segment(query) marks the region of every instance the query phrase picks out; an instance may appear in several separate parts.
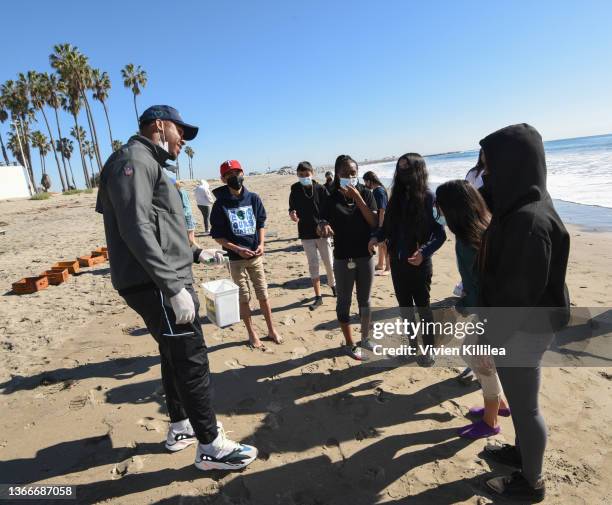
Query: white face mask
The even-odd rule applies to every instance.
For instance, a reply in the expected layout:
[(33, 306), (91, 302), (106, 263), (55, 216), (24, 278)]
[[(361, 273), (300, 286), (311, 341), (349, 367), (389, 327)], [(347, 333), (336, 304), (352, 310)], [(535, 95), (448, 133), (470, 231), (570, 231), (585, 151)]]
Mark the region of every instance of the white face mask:
[(356, 177), (352, 177), (348, 178), (340, 178), (340, 187), (342, 188), (346, 188), (347, 186), (351, 186), (355, 187), (356, 186), (358, 182), (358, 178)]
[(300, 177), (298, 178), (300, 183), (305, 186), (309, 186), (312, 185), (312, 178), (310, 177)]
[(160, 141), (156, 144), (161, 148), (165, 151), (165, 152), (169, 154), (169, 144), (165, 137), (165, 133), (163, 129), (163, 127), (160, 133)]

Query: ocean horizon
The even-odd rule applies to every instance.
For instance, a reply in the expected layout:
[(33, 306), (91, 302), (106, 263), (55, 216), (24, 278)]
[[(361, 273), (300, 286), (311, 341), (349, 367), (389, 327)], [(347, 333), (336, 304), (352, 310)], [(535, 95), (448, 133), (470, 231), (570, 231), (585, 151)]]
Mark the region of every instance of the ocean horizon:
[[(547, 186), (556, 208), (564, 222), (583, 226), (590, 229), (612, 229), (612, 133), (592, 136), (544, 141), (548, 174), (547, 179)], [(426, 155), (430, 186), (432, 190), (444, 182), (454, 179), (463, 179), (468, 171), (477, 163), (478, 149), (455, 152)], [(386, 187), (390, 186), (395, 167), (396, 160), (364, 165), (361, 169), (361, 174), (370, 169), (377, 174)]]

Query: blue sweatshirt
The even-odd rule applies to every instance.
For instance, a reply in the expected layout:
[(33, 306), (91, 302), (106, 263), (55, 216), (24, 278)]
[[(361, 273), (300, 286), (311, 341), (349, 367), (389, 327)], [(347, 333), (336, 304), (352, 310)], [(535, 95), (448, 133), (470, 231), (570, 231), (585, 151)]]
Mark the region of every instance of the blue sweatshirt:
[[(212, 239), (223, 238), (236, 245), (255, 251), (259, 245), (259, 239), (258, 230), (265, 227), (266, 212), (260, 197), (255, 193), (249, 192), (244, 186), (239, 196), (234, 196), (227, 185), (214, 189), (213, 193), (216, 199), (213, 205), (210, 217)], [(235, 252), (225, 249), (228, 253), (229, 261), (244, 259)]]

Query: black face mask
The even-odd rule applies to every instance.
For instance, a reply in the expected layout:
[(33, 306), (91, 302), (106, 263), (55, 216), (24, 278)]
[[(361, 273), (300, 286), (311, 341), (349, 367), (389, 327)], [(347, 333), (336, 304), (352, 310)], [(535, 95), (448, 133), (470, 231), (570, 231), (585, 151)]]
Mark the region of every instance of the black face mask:
[(243, 185), (244, 177), (242, 176), (234, 176), (236, 175), (229, 177), (227, 180), (227, 185), (232, 189), (237, 191), (241, 189)]

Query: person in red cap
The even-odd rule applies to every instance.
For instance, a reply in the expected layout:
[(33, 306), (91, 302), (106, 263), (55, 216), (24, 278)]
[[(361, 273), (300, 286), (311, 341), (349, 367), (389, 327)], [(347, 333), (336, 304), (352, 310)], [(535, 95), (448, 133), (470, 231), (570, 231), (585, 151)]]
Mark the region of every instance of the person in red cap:
[(210, 218), (211, 226), (211, 236), (227, 251), (232, 278), (239, 288), (240, 312), (248, 333), (250, 346), (260, 349), (263, 345), (256, 333), (252, 323), (250, 304), (251, 296), (249, 280), (252, 284), (267, 325), (269, 337), (277, 344), (282, 343), (282, 339), (274, 327), (268, 296), (263, 257), (264, 253), (266, 212), (260, 197), (255, 193), (248, 191), (244, 185), (244, 173), (238, 160), (228, 160), (221, 164), (220, 169), (221, 178), (225, 185), (215, 189), (213, 193), (216, 199), (213, 205)]

